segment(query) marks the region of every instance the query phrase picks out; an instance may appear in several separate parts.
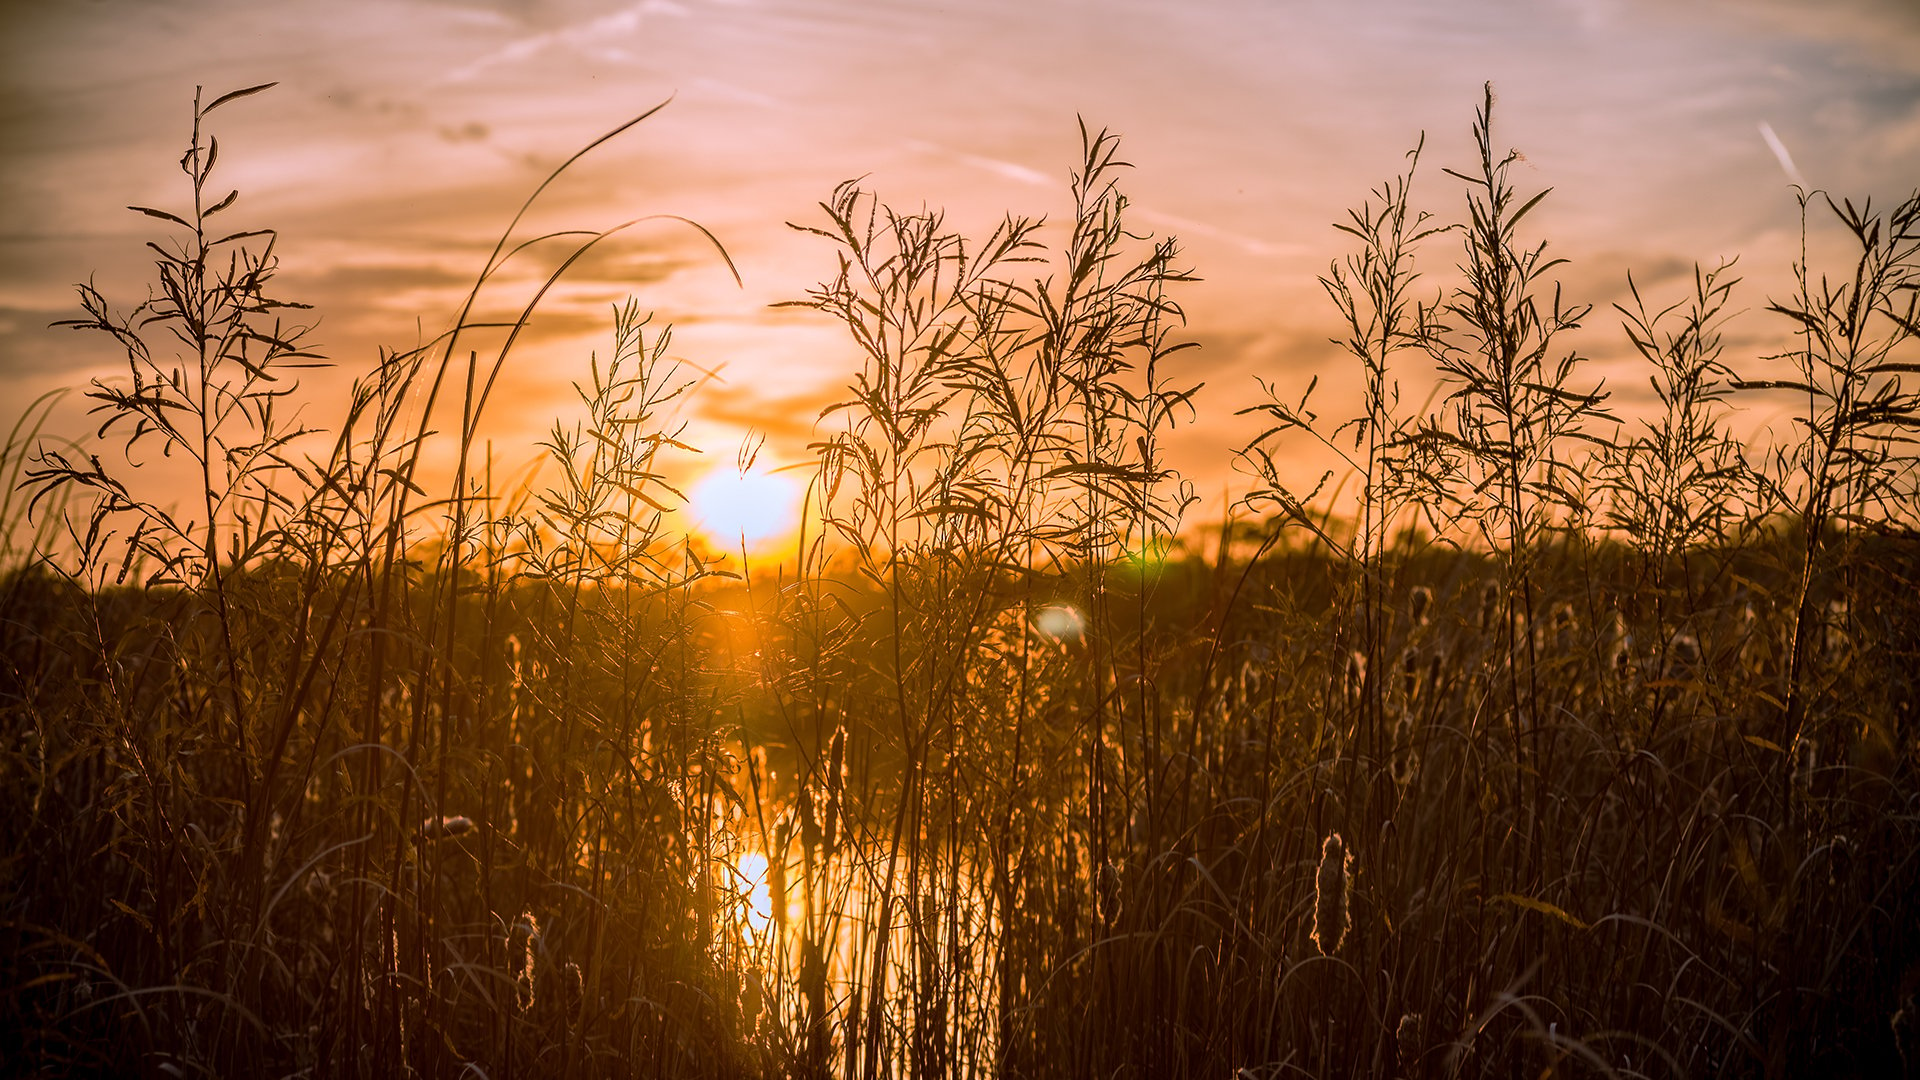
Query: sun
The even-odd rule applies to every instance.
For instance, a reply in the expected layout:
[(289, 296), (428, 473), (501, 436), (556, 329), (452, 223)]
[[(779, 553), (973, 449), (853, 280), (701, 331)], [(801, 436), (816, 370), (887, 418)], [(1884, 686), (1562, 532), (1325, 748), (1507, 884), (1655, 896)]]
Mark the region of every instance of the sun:
[(798, 525), (800, 488), (790, 478), (771, 472), (717, 467), (696, 483), (689, 492), (689, 506), (701, 532), (718, 546), (728, 549), (763, 546), (792, 532)]

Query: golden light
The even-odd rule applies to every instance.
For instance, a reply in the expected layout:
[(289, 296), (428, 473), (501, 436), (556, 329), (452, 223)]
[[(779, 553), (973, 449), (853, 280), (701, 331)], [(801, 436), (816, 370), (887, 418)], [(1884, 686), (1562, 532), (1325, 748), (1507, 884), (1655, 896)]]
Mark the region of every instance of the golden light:
[(1071, 606), (1063, 604), (1054, 604), (1042, 608), (1034, 615), (1034, 625), (1041, 635), (1056, 642), (1069, 643), (1079, 642), (1085, 631), (1084, 618), (1078, 610)]
[(764, 934), (772, 919), (773, 907), (769, 881), (769, 861), (767, 855), (754, 851), (748, 851), (740, 855), (737, 866), (738, 881), (741, 889), (739, 894), (747, 930), (755, 939)]
[(699, 529), (715, 546), (731, 550), (741, 546), (756, 547), (789, 534), (798, 527), (800, 485), (783, 475), (757, 470), (742, 471), (724, 466), (707, 473), (688, 493), (689, 506)]

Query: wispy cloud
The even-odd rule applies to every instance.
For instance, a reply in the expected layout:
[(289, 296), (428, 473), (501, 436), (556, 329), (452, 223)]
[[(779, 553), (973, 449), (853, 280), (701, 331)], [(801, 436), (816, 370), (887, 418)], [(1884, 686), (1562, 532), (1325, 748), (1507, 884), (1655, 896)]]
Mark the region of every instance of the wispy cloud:
[(1769, 123), (1763, 121), (1758, 124), (1759, 132), (1792, 184), (1804, 188), (1808, 186), (1804, 177), (1796, 166), (1788, 150)]
[(1056, 178), (1028, 166), (1000, 158), (981, 155), (958, 150), (951, 147), (920, 139), (907, 139), (905, 145), (909, 150), (949, 160), (992, 175), (1021, 184), (1042, 187), (1055, 187), (1064, 185), (1064, 178)]
[(1227, 244), (1247, 254), (1263, 258), (1299, 254), (1309, 250), (1307, 246), (1299, 243), (1282, 243), (1265, 241), (1236, 231), (1221, 228), (1189, 218), (1145, 207), (1135, 207), (1134, 211), (1138, 216), (1175, 235), (1185, 237), (1202, 237)]
[(643, 0), (638, 3), (598, 17), (518, 39), (499, 49), (481, 56), (447, 73), (440, 81), (443, 85), (470, 82), (491, 69), (529, 60), (555, 47), (564, 47), (605, 56), (622, 52), (611, 40), (634, 35), (648, 16), (686, 17), (690, 10), (673, 0)]

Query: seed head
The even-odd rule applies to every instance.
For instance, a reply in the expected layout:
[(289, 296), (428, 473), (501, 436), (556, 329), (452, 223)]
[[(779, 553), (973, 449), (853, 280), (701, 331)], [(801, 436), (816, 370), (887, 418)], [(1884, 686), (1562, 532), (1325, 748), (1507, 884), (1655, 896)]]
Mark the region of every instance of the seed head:
[(577, 1015), (585, 995), (584, 974), (576, 961), (566, 961), (561, 970), (560, 990), (562, 995), (562, 1012), (568, 1015)]
[(837, 795), (844, 786), (844, 771), (847, 734), (844, 726), (839, 726), (835, 731), (830, 741), (826, 779), (829, 791)]
[(1820, 630), (1820, 648), (1822, 660), (1828, 663), (1838, 663), (1846, 658), (1851, 646), (1851, 639), (1848, 629), (1850, 605), (1846, 599), (1836, 599), (1829, 602), (1826, 609), (1826, 617)]
[(1332, 832), (1324, 839), (1316, 879), (1316, 897), (1314, 923), (1310, 938), (1323, 955), (1332, 956), (1341, 946), (1349, 928), (1350, 870), (1352, 856), (1339, 832)]
[(1696, 638), (1688, 634), (1678, 634), (1672, 640), (1669, 651), (1670, 665), (1675, 675), (1691, 675), (1699, 669), (1702, 659), (1701, 648)]
[(1852, 860), (1852, 846), (1844, 835), (1835, 834), (1830, 839), (1828, 847), (1828, 872), (1830, 885), (1837, 887), (1848, 881)]
[(1913, 1064), (1916, 1018), (1914, 995), (1909, 994), (1901, 999), (1900, 1006), (1889, 1019), (1889, 1024), (1894, 1040), (1896, 1049), (1900, 1056), (1904, 1065), (1909, 1067)]
[(760, 968), (754, 966), (748, 970), (742, 984), (740, 1002), (742, 1018), (750, 1031), (757, 1026), (757, 1021), (764, 1008), (763, 974)]
[(1804, 799), (1812, 795), (1814, 779), (1818, 764), (1818, 745), (1817, 740), (1802, 735), (1797, 741), (1793, 779), (1794, 790)]
[(1553, 609), (1550, 625), (1554, 647), (1563, 651), (1572, 648), (1574, 634), (1579, 624), (1571, 603), (1562, 602)]
[(1096, 898), (1100, 916), (1109, 923), (1118, 918), (1121, 899), (1120, 878), (1119, 872), (1112, 860), (1108, 859), (1103, 862), (1099, 870)]
[(455, 815), (430, 818), (423, 823), (420, 832), (421, 842), (431, 842), (463, 835), (473, 830), (474, 824), (469, 817)]
[(1630, 641), (1621, 641), (1614, 646), (1610, 661), (1610, 670), (1615, 677), (1622, 680), (1631, 680), (1634, 673), (1635, 665)]
[(822, 842), (822, 830), (816, 811), (814, 796), (810, 787), (803, 784), (799, 790), (797, 811), (799, 819), (803, 846), (810, 851), (818, 849)]
[(1414, 744), (1415, 721), (1411, 710), (1403, 705), (1397, 715), (1392, 730), (1392, 747), (1390, 759), (1390, 767), (1394, 782), (1403, 787), (1409, 783), (1419, 764), (1419, 756)]
[(1481, 586), (1478, 626), (1482, 631), (1491, 631), (1498, 616), (1498, 607), (1500, 600), (1500, 587), (1498, 582), (1489, 579)]
[(1396, 1047), (1401, 1064), (1409, 1068), (1419, 1055), (1421, 1049), (1422, 1027), (1423, 1018), (1419, 1012), (1404, 1014), (1399, 1020), (1395, 1033)]
[(523, 913), (513, 929), (524, 932), (521, 969), (516, 978), (522, 1008), (531, 1008), (535, 999), (535, 991), (540, 975), (537, 959), (540, 945), (541, 930), (538, 920), (530, 910)]
[(1413, 587), (1409, 595), (1409, 613), (1413, 627), (1423, 627), (1428, 625), (1433, 596), (1431, 589), (1423, 585)]

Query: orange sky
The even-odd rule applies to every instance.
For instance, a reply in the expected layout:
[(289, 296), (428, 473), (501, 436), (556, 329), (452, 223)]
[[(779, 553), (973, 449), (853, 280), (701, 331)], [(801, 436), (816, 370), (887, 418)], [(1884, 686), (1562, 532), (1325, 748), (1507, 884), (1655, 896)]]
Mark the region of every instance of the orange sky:
[[(1764, 298), (1785, 293), (1798, 222), (1785, 168), (1760, 133), (1769, 124), (1811, 185), (1891, 202), (1920, 182), (1920, 7), (1911, 0), (1843, 0), (1814, 9), (1792, 0), (1669, 2), (1633, 0), (1186, 0), (977, 0), (964, 4), (867, 0), (681, 0), (146, 2), (0, 4), (0, 135), (0, 400), (16, 409), (41, 390), (123, 370), (103, 342), (46, 327), (74, 313), (72, 285), (95, 273), (108, 296), (139, 300), (151, 222), (118, 208), (180, 203), (179, 156), (196, 82), (215, 92), (276, 79), (280, 87), (217, 113), (225, 183), (241, 189), (235, 222), (280, 229), (281, 294), (317, 305), (320, 343), (346, 377), (364, 370), (380, 345), (405, 346), (444, 327), (498, 231), (545, 172), (602, 131), (672, 95), (663, 112), (587, 159), (544, 199), (532, 228), (602, 228), (644, 213), (697, 219), (728, 247), (745, 281), (739, 288), (691, 230), (663, 223), (637, 229), (570, 277), (507, 378), (492, 428), (503, 457), (532, 458), (534, 441), (569, 405), (589, 348), (606, 349), (609, 304), (630, 292), (675, 328), (676, 353), (721, 375), (695, 398), (690, 436), (723, 463), (749, 427), (766, 433), (769, 458), (799, 460), (813, 416), (853, 372), (854, 355), (822, 315), (767, 309), (832, 274), (834, 251), (782, 223), (819, 221), (816, 203), (853, 175), (899, 206), (945, 206), (952, 224), (981, 232), (1005, 211), (1064, 216), (1079, 116), (1120, 133), (1138, 226), (1178, 236), (1202, 281), (1184, 293), (1203, 422), (1181, 437), (1177, 462), (1209, 495), (1234, 484), (1228, 453), (1247, 433), (1231, 413), (1257, 399), (1256, 375), (1297, 390), (1323, 372), (1331, 406), (1348, 383), (1328, 336), (1337, 330), (1314, 276), (1345, 249), (1330, 224), (1393, 171), (1424, 129), (1428, 148), (1415, 202), (1453, 217), (1464, 196), (1439, 170), (1471, 160), (1470, 124), (1483, 80), (1497, 89), (1496, 140), (1525, 152), (1522, 186), (1556, 188), (1530, 223), (1565, 258), (1568, 296), (1597, 306), (1578, 344), (1629, 405), (1644, 379), (1621, 364), (1616, 300), (1632, 267), (1643, 291), (1677, 300), (1692, 263), (1740, 254), (1744, 279), (1727, 358), (1751, 375), (1778, 332)], [(1431, 276), (1453, 262), (1438, 246), (1426, 252)], [(308, 419), (326, 425), (325, 376)]]

